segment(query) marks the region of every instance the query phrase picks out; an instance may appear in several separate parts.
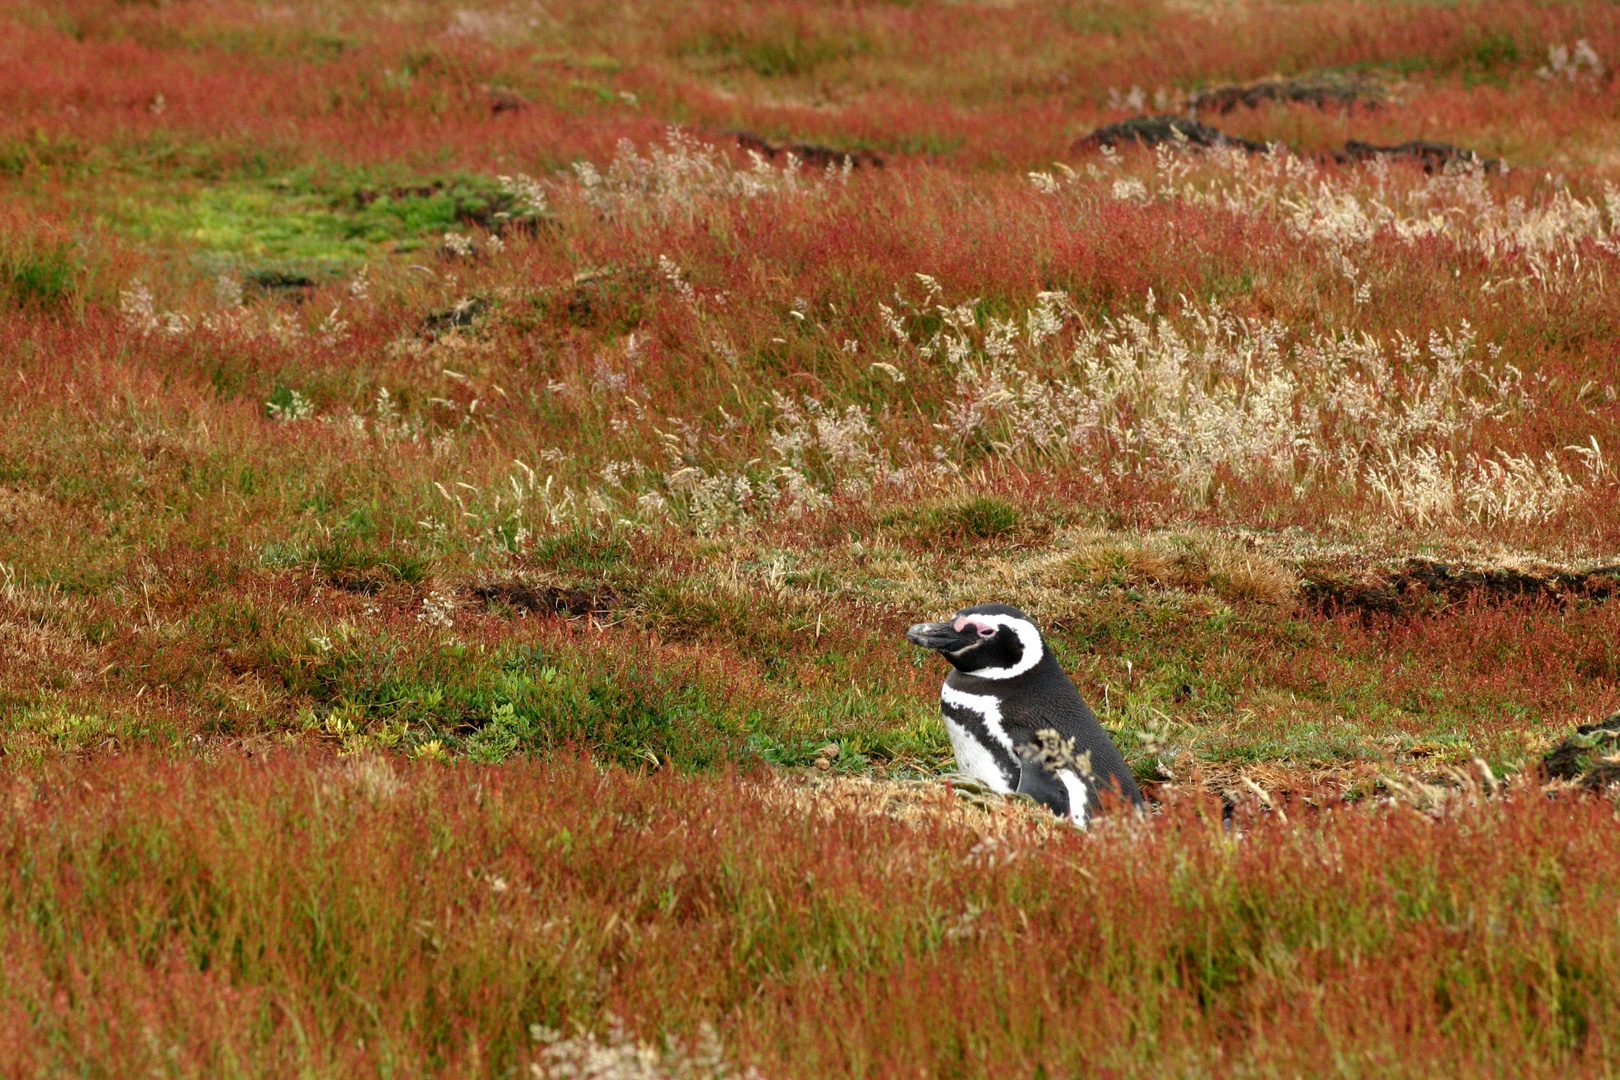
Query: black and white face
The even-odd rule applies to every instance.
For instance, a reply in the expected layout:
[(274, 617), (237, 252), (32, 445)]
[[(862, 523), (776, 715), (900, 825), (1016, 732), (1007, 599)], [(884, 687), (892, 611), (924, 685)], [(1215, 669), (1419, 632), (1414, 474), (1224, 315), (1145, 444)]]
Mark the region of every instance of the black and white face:
[(1044, 654), (1044, 646), (1039, 631), (1023, 612), (1006, 605), (990, 604), (961, 609), (949, 622), (915, 624), (907, 632), (907, 640), (916, 645), (938, 651), (959, 671), (988, 679), (1009, 679), (1033, 670)]

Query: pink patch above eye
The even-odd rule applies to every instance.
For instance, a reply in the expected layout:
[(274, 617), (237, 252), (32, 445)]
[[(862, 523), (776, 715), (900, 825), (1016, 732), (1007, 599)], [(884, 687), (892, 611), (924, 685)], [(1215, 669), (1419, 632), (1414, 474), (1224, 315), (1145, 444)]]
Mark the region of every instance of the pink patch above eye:
[(979, 636), (985, 638), (993, 637), (997, 631), (994, 627), (978, 623), (969, 618), (963, 617), (954, 621), (953, 627), (959, 634), (971, 630)]

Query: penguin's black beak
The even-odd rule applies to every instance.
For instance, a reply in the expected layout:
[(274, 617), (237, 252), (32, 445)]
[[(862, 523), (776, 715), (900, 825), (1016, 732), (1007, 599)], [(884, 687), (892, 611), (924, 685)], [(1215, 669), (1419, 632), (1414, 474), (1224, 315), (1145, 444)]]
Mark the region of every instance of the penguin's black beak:
[(978, 639), (975, 635), (957, 631), (951, 622), (917, 623), (908, 629), (906, 639), (912, 644), (929, 649), (947, 652), (956, 652), (976, 643)]

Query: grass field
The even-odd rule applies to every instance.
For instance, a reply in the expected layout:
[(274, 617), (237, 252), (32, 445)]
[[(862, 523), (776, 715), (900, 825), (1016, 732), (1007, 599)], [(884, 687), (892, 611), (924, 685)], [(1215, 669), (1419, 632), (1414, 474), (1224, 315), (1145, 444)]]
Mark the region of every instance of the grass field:
[[(0, 0), (0, 788), (0, 1073), (19, 1076), (1047, 1077), (1608, 1076), (1620, 1071), (1620, 929), (1611, 800), (1542, 778), (1538, 759), (1573, 728), (1620, 711), (1620, 8), (1596, 3), (1199, 0), (369, 4)], [(1016, 806), (952, 795), (936, 659), (904, 644), (905, 626), (992, 599), (1028, 609), (1158, 805), (1080, 834)], [(1185, 115), (1267, 150), (1085, 138), (1140, 113)]]

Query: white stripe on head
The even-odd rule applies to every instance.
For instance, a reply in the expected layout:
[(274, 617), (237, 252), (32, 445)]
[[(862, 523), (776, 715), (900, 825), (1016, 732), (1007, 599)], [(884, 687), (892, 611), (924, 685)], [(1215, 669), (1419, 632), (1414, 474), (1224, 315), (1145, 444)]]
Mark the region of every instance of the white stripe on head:
[(1018, 636), (1023, 652), (1017, 663), (1006, 667), (985, 668), (963, 673), (976, 677), (994, 680), (1011, 679), (1032, 670), (1042, 660), (1044, 649), (1040, 634), (1034, 625), (1027, 620), (1007, 615), (973, 613), (962, 618), (976, 623), (1011, 628)]

